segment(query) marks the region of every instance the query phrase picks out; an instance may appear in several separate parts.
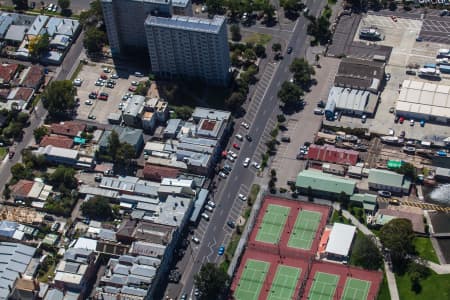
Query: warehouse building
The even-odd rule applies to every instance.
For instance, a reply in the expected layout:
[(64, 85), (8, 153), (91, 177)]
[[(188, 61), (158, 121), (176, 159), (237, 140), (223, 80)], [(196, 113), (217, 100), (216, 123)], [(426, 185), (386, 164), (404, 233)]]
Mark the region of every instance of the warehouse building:
[(396, 115), (410, 119), (423, 120), (449, 124), (450, 122), (450, 86), (426, 82), (409, 80), (404, 80), (402, 84), (401, 90), (396, 103)]
[(340, 261), (344, 262), (348, 260), (350, 251), (353, 241), (356, 230), (356, 226), (338, 223), (334, 223), (333, 227), (330, 233), (328, 242), (325, 251), (327, 259), (332, 260)]
[(356, 186), (356, 182), (352, 180), (346, 179), (329, 174), (323, 173), (318, 171), (308, 170), (304, 170), (298, 174), (296, 181), (296, 187), (299, 192), (306, 195), (310, 193), (314, 196), (320, 197), (328, 199), (336, 199), (340, 197), (341, 193), (343, 193), (347, 196), (351, 196), (355, 191)]
[(404, 175), (389, 171), (380, 169), (370, 169), (369, 171), (368, 184), (370, 189), (377, 190), (381, 190), (388, 191), (395, 194), (403, 194), (408, 195), (410, 190), (411, 184), (410, 180), (406, 179)]
[(327, 118), (332, 118), (335, 112), (341, 112), (346, 115), (355, 116), (360, 116), (365, 115), (370, 117), (374, 115), (376, 108), (378, 100), (378, 95), (365, 90), (356, 89), (340, 87), (332, 87), (329, 93), (326, 107), (325, 108), (325, 114)]

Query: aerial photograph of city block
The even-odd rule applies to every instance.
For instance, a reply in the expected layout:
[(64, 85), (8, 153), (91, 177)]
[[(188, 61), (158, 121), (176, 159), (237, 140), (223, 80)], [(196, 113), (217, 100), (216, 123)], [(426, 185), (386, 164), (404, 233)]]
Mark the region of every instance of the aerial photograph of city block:
[(0, 300), (419, 300), (450, 299), (450, 0), (0, 0)]

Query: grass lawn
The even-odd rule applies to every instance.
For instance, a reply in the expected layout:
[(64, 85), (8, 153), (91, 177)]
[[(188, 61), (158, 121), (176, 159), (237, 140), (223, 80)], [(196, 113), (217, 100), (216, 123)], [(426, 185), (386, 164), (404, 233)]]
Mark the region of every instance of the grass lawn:
[[(356, 240), (361, 239), (362, 235), (363, 236), (365, 235), (359, 230), (357, 230), (356, 233), (356, 237), (354, 242), (353, 245), (356, 244)], [(351, 255), (350, 258), (350, 265), (357, 266), (354, 261), (353, 255)]]
[(84, 65), (84, 63), (80, 62), (79, 63), (70, 80), (72, 81), (76, 79), (81, 71)]
[(0, 147), (0, 160), (3, 160), (7, 153), (8, 152), (6, 147)]
[(439, 264), (439, 261), (436, 254), (431, 242), (430, 238), (422, 237), (415, 237), (413, 242), (416, 250), (419, 256), (422, 258), (436, 263)]
[(255, 33), (243, 39), (243, 41), (247, 43), (260, 44), (265, 46), (266, 44), (270, 42), (271, 38), (271, 36), (267, 34)]
[(408, 273), (402, 276), (396, 276), (396, 280), (399, 292), (400, 299), (428, 300), (431, 299), (450, 299), (450, 274), (442, 275), (438, 275), (431, 270), (432, 275), (425, 279), (420, 282), (422, 288), (421, 292), (417, 294), (411, 290), (411, 283), (410, 278)]
[(377, 300), (391, 300), (390, 294), (389, 292), (389, 288), (387, 283), (386, 274), (384, 273), (383, 279), (380, 286), (378, 295)]

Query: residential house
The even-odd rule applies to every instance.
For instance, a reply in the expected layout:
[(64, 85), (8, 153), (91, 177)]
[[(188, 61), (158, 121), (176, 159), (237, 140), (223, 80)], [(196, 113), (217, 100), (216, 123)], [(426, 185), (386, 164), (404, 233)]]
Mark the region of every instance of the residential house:
[(12, 80), (14, 79), (17, 72), (19, 68), (19, 64), (1, 64), (0, 67), (0, 87), (5, 88), (10, 87)]
[(99, 141), (99, 145), (100, 151), (107, 151), (109, 143), (109, 137), (112, 130), (116, 132), (119, 137), (119, 141), (122, 143), (127, 143), (134, 147), (137, 156), (140, 152), (144, 145), (143, 134), (143, 130), (134, 128), (127, 127), (123, 127), (114, 125), (111, 131), (107, 130), (105, 131)]
[(50, 124), (50, 132), (54, 134), (62, 135), (74, 138), (75, 137), (80, 136), (82, 132), (84, 132), (86, 128), (86, 124), (74, 121), (67, 121), (63, 122)]
[(142, 172), (142, 176), (144, 179), (159, 182), (164, 178), (175, 178), (179, 175), (180, 171), (179, 169), (165, 166), (161, 166), (146, 164), (143, 169)]
[(45, 147), (40, 147), (36, 150), (33, 150), (32, 153), (34, 155), (43, 155), (48, 162), (55, 164), (62, 164), (67, 165), (78, 168), (91, 168), (94, 166), (94, 162), (93, 157), (81, 156), (77, 150), (68, 149), (64, 148), (57, 147), (49, 145)]
[(7, 98), (10, 109), (14, 108), (16, 110), (23, 110), (32, 99), (34, 95), (35, 90), (33, 88), (21, 87), (16, 87), (11, 89), (9, 94)]
[(377, 190), (381, 190), (388, 191), (395, 194), (402, 195), (408, 195), (410, 190), (411, 185), (411, 181), (404, 176), (403, 174), (399, 174), (391, 171), (378, 169), (370, 169), (369, 171), (368, 184), (370, 189)]
[(22, 278), (17, 278), (13, 285), (11, 294), (9, 298), (11, 300), (37, 300), (39, 299), (40, 287), (39, 283), (37, 280), (33, 280)]
[(11, 195), (15, 201), (31, 201), (31, 206), (38, 208), (43, 208), (44, 204), (48, 197), (52, 192), (52, 186), (44, 184), (39, 178), (34, 181), (26, 180), (21, 180), (11, 187)]
[(21, 179), (14, 185), (10, 187), (11, 191), (11, 195), (16, 201), (19, 200), (24, 201), (27, 199), (28, 195), (32, 188), (34, 184), (34, 182), (30, 180)]
[(25, 87), (32, 88), (36, 91), (38, 91), (45, 81), (45, 75), (43, 69), (43, 68), (38, 65), (32, 65), (22, 71), (21, 74), (19, 82), (19, 86)]
[(69, 138), (65, 136), (59, 135), (47, 135), (42, 138), (42, 139), (39, 144), (40, 147), (45, 147), (49, 145), (56, 147), (70, 149), (73, 147), (74, 142), (72, 138)]

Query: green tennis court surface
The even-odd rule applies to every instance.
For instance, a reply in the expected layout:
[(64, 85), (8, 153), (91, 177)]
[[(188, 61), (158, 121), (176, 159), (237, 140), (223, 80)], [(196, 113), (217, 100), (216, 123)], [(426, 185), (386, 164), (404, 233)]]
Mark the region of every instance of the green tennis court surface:
[(368, 298), (368, 295), (371, 283), (370, 281), (366, 281), (352, 278), (347, 278), (342, 299), (340, 300), (364, 300)]
[(278, 205), (269, 204), (265, 213), (256, 237), (256, 240), (262, 242), (274, 244), (278, 243), (287, 218), (291, 207), (282, 206)]
[(269, 296), (268, 296), (267, 300), (287, 300), (291, 299), (295, 291), (295, 288), (299, 279), (302, 270), (300, 268), (290, 267), (291, 266), (278, 265), (276, 274), (271, 287)]
[(339, 280), (339, 276), (337, 275), (319, 272), (316, 272), (315, 277), (314, 275), (313, 283), (310, 289), (308, 299), (313, 300), (332, 300), (336, 289), (337, 284)]
[(298, 215), (292, 232), (288, 242), (288, 246), (290, 247), (307, 250), (310, 250), (316, 234), (322, 215), (320, 212), (302, 210)]
[(245, 300), (258, 300), (260, 292), (266, 277), (267, 272), (270, 266), (271, 265), (267, 262), (257, 260), (247, 259), (246, 263), (238, 284), (237, 288), (234, 295), (236, 299)]

